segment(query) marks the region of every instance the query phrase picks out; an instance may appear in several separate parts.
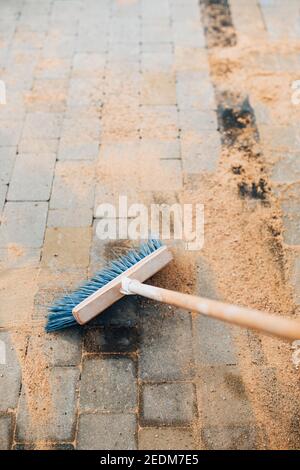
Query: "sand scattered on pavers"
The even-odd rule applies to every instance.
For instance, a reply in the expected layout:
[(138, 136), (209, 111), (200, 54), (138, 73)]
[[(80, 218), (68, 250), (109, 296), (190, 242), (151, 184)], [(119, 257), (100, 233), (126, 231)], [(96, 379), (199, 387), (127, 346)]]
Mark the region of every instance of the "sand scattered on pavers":
[[(217, 291), (225, 301), (260, 309), (283, 316), (292, 316), (295, 312), (291, 288), (288, 283), (290, 267), (289, 254), (283, 242), (282, 212), (278, 201), (270, 190), (272, 186), (270, 182), (266, 163), (263, 156), (267, 142), (253, 142), (255, 131), (250, 125), (240, 131), (237, 144), (224, 146), (216, 175), (208, 177), (200, 176), (191, 191), (186, 187), (182, 197), (184, 202), (202, 203), (205, 207), (205, 242), (202, 254), (214, 271)], [(273, 338), (256, 334), (265, 359), (259, 368), (254, 366), (253, 352), (247, 341), (247, 332), (237, 329), (236, 340), (240, 362), (240, 369), (256, 419), (266, 430), (270, 448), (288, 448), (300, 439), (297, 424), (299, 396), (298, 375), (292, 367), (290, 345)], [(267, 72), (250, 61), (253, 54), (265, 52), (271, 55), (291, 51), (283, 46), (270, 48), (265, 44), (256, 43), (242, 43), (235, 47), (210, 51), (210, 63), (213, 79), (217, 82), (218, 90), (231, 93), (237, 101), (249, 95), (250, 103), (260, 101), (268, 105), (273, 117), (279, 116), (281, 125), (289, 124), (289, 115), (287, 111), (291, 108), (287, 77), (294, 79), (294, 74), (283, 73), (274, 79), (274, 71)], [(263, 194), (255, 198), (248, 189), (263, 178)], [(247, 190), (243, 198), (240, 190), (241, 182)], [(274, 376), (272, 383), (267, 377), (271, 369)], [(295, 44), (295, 50), (299, 50), (299, 46)], [(294, 115), (300, 112), (294, 109)], [(268, 155), (268, 162), (273, 159)], [(271, 383), (273, 390), (268, 389)]]

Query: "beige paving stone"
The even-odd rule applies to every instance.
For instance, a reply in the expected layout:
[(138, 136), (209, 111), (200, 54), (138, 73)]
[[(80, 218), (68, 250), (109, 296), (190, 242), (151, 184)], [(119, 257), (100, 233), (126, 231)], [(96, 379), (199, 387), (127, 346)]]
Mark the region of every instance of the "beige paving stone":
[(186, 47), (180, 46), (176, 46), (174, 53), (174, 69), (179, 72), (186, 71), (197, 71), (208, 70), (208, 64), (207, 53), (205, 49), (201, 48)]
[(32, 112), (34, 111), (39, 112), (63, 112), (65, 108), (66, 104), (68, 91), (67, 86), (68, 82), (66, 80), (58, 79), (39, 79), (35, 80), (33, 88), (25, 96), (25, 105), (28, 110)]
[(193, 434), (192, 430), (187, 428), (165, 427), (156, 427), (152, 428), (141, 428), (139, 432), (138, 441), (140, 450), (187, 450), (196, 448), (194, 441)]
[(141, 104), (146, 105), (176, 105), (176, 93), (175, 76), (174, 74), (160, 73), (155, 73), (145, 72), (143, 76), (141, 87)]
[(86, 267), (89, 265), (89, 251), (92, 233), (91, 228), (71, 227), (73, 228), (47, 228), (45, 235), (45, 239), (42, 257), (42, 266), (54, 269), (60, 269), (65, 268), (70, 269)]
[(28, 325), (31, 320), (34, 309), (34, 297), (37, 290), (37, 282), (38, 270), (35, 268), (23, 268), (19, 269), (7, 269), (0, 272), (0, 293), (1, 297), (0, 314), (0, 327), (5, 328), (20, 325), (28, 326)]

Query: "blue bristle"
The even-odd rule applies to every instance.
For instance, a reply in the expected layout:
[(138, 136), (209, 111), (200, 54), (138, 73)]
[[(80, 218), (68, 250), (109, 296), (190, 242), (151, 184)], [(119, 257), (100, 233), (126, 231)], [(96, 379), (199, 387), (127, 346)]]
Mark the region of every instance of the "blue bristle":
[(78, 324), (75, 319), (72, 313), (73, 308), (96, 291), (121, 274), (141, 260), (161, 247), (162, 243), (157, 239), (151, 239), (141, 245), (138, 250), (130, 250), (127, 254), (112, 262), (105, 268), (96, 274), (92, 279), (88, 281), (71, 294), (67, 295), (55, 302), (53, 306), (50, 307), (46, 330), (48, 332), (54, 331), (73, 326)]

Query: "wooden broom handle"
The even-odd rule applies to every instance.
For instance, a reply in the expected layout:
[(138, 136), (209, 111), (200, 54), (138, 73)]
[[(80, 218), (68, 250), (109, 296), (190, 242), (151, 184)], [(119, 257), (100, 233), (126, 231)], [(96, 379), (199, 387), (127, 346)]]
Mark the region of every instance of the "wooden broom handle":
[(300, 339), (300, 321), (285, 318), (253, 309), (251, 309), (191, 295), (156, 287), (142, 283), (136, 280), (127, 278), (125, 290), (123, 286), (123, 292), (129, 294), (136, 294), (161, 302), (200, 313), (230, 323), (249, 328), (290, 340)]

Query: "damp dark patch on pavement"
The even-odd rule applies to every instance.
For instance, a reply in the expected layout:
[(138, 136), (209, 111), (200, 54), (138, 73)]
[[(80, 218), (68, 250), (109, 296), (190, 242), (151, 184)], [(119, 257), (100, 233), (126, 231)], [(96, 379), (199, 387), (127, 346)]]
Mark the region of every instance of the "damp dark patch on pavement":
[(204, 29), (208, 48), (219, 47), (231, 47), (236, 45), (237, 41), (236, 33), (233, 25), (230, 8), (228, 0), (200, 0), (200, 5), (202, 13)]

